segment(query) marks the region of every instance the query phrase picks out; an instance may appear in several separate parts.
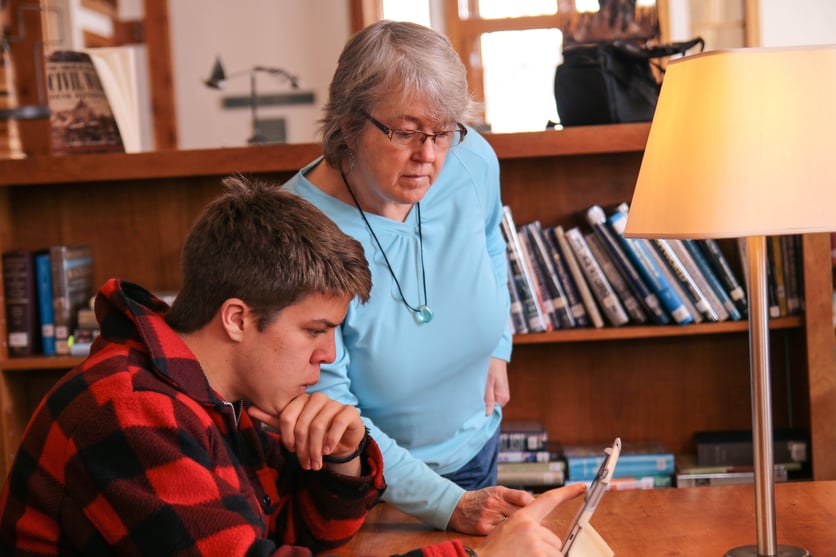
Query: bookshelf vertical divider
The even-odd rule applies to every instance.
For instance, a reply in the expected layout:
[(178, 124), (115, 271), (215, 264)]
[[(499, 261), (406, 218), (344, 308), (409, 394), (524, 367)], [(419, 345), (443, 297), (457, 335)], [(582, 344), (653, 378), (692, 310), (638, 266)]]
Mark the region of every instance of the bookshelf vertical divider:
[[(750, 428), (748, 342), (746, 323), (712, 325), (571, 330), (517, 337), (509, 371), (513, 400), (505, 407), (505, 417), (545, 421), (551, 438), (565, 443), (610, 440), (618, 435), (627, 440), (661, 440), (676, 452), (693, 451), (693, 433), (701, 429)], [(220, 178), (240, 171), (282, 182), (321, 152), (315, 143), (187, 151), (50, 157), (0, 162), (0, 249), (37, 249), (56, 243), (90, 242), (94, 249), (94, 283), (99, 285), (113, 275), (156, 290), (176, 290), (180, 284), (179, 253), (186, 232), (205, 204), (221, 191)], [(544, 225), (581, 225), (581, 211), (593, 204), (611, 206), (631, 198), (649, 128), (649, 123), (571, 128), (560, 131), (487, 135), (500, 157), (503, 201), (511, 207), (517, 225), (539, 219)], [(776, 321), (772, 326), (775, 427), (799, 427), (811, 432), (814, 479), (836, 479), (836, 370), (832, 321), (830, 255), (823, 234), (805, 237), (806, 315)], [(5, 477), (29, 416), (50, 385), (80, 359), (64, 358), (7, 358), (4, 316), (0, 316), (0, 473)]]

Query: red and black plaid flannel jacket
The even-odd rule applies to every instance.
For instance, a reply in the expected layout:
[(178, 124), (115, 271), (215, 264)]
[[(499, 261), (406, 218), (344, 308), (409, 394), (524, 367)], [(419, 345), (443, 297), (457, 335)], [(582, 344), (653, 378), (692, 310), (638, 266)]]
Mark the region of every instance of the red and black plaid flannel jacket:
[(9, 556), (90, 555), (260, 555), (302, 556), (344, 543), (359, 529), (368, 511), (385, 488), (380, 452), (372, 440), (364, 455), (364, 475), (355, 479), (326, 472), (304, 471), (275, 435), (254, 423), (244, 411), (236, 427), (233, 409), (212, 391), (195, 357), (162, 318), (167, 306), (139, 286), (112, 279), (103, 286), (96, 299), (96, 312), (101, 324), (101, 336), (95, 341), (90, 357), (60, 380), (40, 404), (28, 426), (0, 500), (0, 554)]

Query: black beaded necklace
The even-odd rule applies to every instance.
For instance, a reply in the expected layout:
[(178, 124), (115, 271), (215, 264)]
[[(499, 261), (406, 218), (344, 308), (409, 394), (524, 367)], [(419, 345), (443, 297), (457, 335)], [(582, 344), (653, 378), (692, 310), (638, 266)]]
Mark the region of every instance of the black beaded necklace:
[(381, 244), (349, 184), (345, 173), (341, 172), (342, 179), (365, 224), (369, 230), (383, 257), (390, 274), (398, 290), (400, 296), (405, 306), (414, 313), (418, 323), (429, 323), (433, 318), (433, 312), (428, 306), (423, 249), (423, 242), (421, 216), (420, 202), (416, 204), (420, 255), (423, 286), (423, 291), (424, 303), (415, 308), (407, 302), (395, 273)]

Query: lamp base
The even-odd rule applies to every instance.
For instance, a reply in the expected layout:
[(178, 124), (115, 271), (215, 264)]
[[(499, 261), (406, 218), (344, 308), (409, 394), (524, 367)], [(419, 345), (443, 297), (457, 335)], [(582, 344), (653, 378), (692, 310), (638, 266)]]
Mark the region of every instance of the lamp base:
[(804, 548), (794, 546), (782, 545), (777, 545), (777, 554), (774, 556), (765, 556), (758, 553), (758, 545), (749, 545), (733, 548), (727, 552), (723, 557), (812, 557), (810, 553)]

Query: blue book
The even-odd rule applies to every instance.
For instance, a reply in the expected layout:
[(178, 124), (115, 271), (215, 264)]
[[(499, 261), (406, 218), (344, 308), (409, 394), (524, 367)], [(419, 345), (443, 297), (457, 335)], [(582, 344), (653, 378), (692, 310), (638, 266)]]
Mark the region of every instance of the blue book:
[[(612, 477), (621, 478), (674, 475), (675, 471), (675, 459), (673, 453), (668, 451), (660, 443), (634, 443), (633, 447), (626, 447), (620, 455)], [(604, 457), (603, 447), (595, 445), (566, 445), (564, 449), (564, 456), (566, 460), (568, 480), (573, 481), (590, 481), (594, 478), (598, 468)]]
[(717, 297), (728, 312), (732, 320), (741, 320), (743, 316), (725, 288), (720, 279), (714, 271), (710, 263), (701, 249), (695, 240), (683, 240), (683, 244), (694, 260), (700, 268), (707, 281)]
[(598, 236), (627, 281), (657, 324), (670, 324), (671, 320), (669, 316), (661, 305), (657, 295), (648, 286), (625, 251), (625, 249), (607, 223), (605, 213), (600, 206), (594, 205), (587, 210), (586, 217), (594, 233)]
[(36, 286), (37, 286), (39, 317), (42, 339), (42, 353), (45, 355), (56, 355), (56, 342), (53, 303), (53, 295), (50, 256), (49, 252), (40, 252), (35, 254)]
[(656, 294), (663, 306), (673, 318), (677, 324), (686, 324), (691, 323), (695, 320), (667, 279), (651, 253), (649, 245), (638, 238), (626, 238), (623, 234), (628, 216), (623, 210), (617, 210), (608, 217), (608, 222), (613, 230), (621, 240), (627, 254), (647, 283)]

